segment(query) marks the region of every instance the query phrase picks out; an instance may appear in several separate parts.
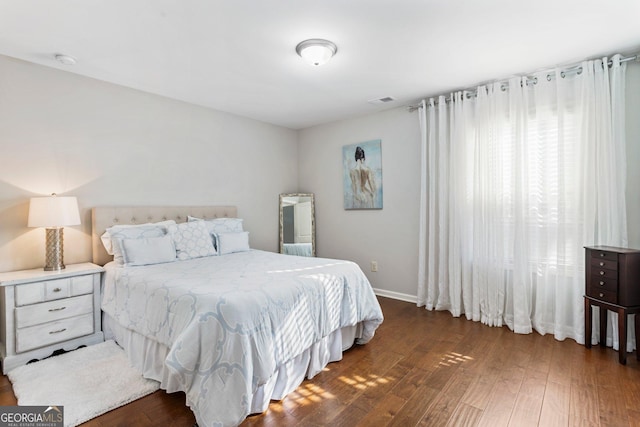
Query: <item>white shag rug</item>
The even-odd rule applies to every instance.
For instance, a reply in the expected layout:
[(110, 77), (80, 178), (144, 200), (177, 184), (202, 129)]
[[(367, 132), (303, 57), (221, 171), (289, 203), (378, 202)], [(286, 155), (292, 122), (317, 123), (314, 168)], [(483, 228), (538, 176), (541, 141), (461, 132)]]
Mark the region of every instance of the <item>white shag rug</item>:
[(64, 406), (64, 426), (75, 426), (116, 408), (138, 399), (159, 389), (159, 383), (145, 378), (130, 366), (124, 351), (114, 341), (110, 340), (105, 342), (66, 353), (13, 369), (7, 375), (12, 384), (19, 406), (38, 406), (51, 405)]

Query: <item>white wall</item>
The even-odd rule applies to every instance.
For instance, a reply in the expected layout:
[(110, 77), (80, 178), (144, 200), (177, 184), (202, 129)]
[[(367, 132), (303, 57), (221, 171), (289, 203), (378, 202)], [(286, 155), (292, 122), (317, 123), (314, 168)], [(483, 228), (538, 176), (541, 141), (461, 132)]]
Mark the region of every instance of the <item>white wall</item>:
[[(352, 260), (359, 264), (368, 277), (374, 289), (388, 291), (384, 294), (401, 298), (416, 295), (418, 260), (417, 252), (418, 240), (420, 153), (420, 134), (417, 112), (409, 113), (406, 108), (399, 108), (384, 112), (306, 129), (299, 132), (299, 191), (315, 193), (317, 256)], [(381, 138), (383, 186), (383, 210), (343, 210), (342, 146)], [(378, 272), (371, 272), (371, 261), (378, 261)]]
[(53, 193), (78, 196), (83, 225), (65, 228), (65, 264), (91, 260), (90, 207), (104, 205), (167, 205), (234, 204), (244, 219), (253, 247), (276, 251), (278, 247), (278, 194), (296, 190), (298, 180), (296, 131), (176, 101), (25, 62), (0, 56), (0, 271), (44, 266), (44, 230), (26, 228), (29, 197)]
[[(360, 264), (379, 294), (414, 300), (417, 293), (417, 269), (420, 164), (419, 159), (419, 122), (416, 113), (408, 113), (403, 107), (390, 111), (301, 130), (299, 138), (300, 162), (300, 190), (316, 193), (317, 247), (319, 256), (350, 259)], [(341, 172), (341, 146), (378, 138), (382, 139), (384, 206), (382, 211), (347, 211), (343, 210)], [(640, 151), (640, 64), (629, 62), (627, 72), (627, 154), (628, 168), (627, 203), (629, 246), (640, 249)], [(379, 270), (376, 274), (370, 271), (370, 260), (378, 260)]]

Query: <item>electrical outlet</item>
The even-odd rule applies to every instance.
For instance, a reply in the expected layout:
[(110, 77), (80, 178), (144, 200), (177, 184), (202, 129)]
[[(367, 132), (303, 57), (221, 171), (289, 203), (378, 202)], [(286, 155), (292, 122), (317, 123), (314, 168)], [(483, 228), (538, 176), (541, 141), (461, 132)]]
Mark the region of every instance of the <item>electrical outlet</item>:
[(377, 261), (371, 261), (371, 271), (373, 272), (377, 272), (378, 270), (378, 265)]

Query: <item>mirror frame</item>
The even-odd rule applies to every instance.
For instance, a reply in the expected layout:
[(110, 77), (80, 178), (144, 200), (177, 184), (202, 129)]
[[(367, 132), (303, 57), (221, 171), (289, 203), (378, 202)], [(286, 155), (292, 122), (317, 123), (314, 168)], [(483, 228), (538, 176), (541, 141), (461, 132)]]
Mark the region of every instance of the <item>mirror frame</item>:
[(311, 256), (314, 257), (316, 256), (316, 246), (315, 213), (315, 208), (314, 193), (283, 193), (279, 195), (279, 253), (283, 253), (284, 238), (283, 233), (283, 202), (284, 198), (289, 197), (309, 197), (311, 205), (311, 242), (312, 246), (311, 251)]

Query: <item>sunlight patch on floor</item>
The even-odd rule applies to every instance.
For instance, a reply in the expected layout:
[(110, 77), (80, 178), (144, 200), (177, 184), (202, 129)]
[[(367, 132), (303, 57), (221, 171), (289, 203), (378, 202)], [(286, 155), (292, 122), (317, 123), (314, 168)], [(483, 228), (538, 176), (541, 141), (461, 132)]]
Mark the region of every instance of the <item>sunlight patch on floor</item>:
[[(276, 413), (283, 413), (295, 410), (295, 407), (300, 407), (322, 402), (327, 400), (336, 399), (336, 396), (316, 383), (306, 381), (294, 391), (288, 394), (285, 399), (279, 402), (272, 402), (269, 406), (269, 411)], [(376, 387), (396, 380), (398, 379), (390, 376), (382, 376), (373, 374), (363, 375), (354, 374), (350, 376), (343, 375), (338, 377), (339, 380), (357, 390), (365, 390), (372, 387)], [(329, 371), (332, 369), (326, 366), (322, 371)]]
[(472, 357), (463, 355), (459, 353), (453, 352), (445, 353), (438, 365), (443, 366), (451, 366), (467, 362), (474, 360)]
[[(317, 384), (309, 383), (301, 385), (293, 392), (287, 396), (287, 400), (294, 403), (299, 406), (304, 406), (309, 404), (322, 402), (323, 400), (334, 399), (335, 397), (333, 394), (325, 390)], [(279, 407), (279, 411), (283, 410)]]
[(338, 379), (345, 383), (352, 386), (357, 389), (362, 390), (366, 389), (370, 387), (375, 387), (381, 384), (385, 384), (389, 382), (394, 380), (394, 378), (386, 377), (381, 377), (370, 373), (367, 377), (365, 377), (358, 375), (354, 375), (350, 377), (344, 376), (340, 376)]

